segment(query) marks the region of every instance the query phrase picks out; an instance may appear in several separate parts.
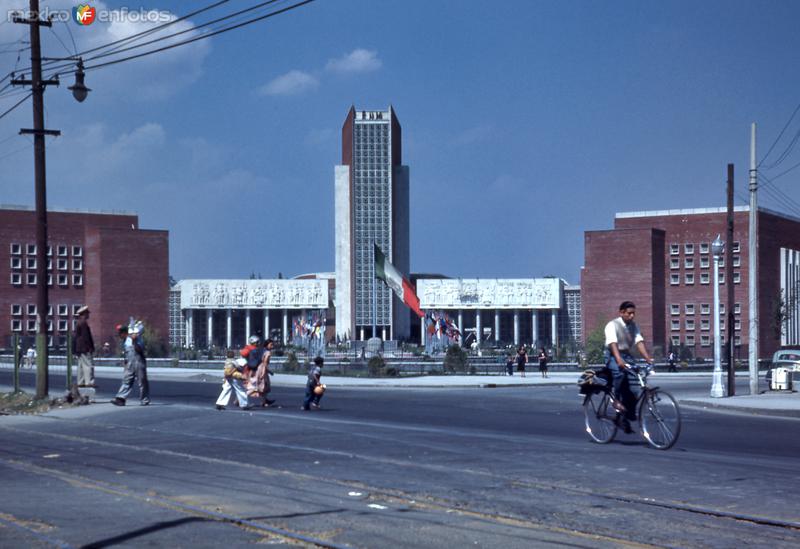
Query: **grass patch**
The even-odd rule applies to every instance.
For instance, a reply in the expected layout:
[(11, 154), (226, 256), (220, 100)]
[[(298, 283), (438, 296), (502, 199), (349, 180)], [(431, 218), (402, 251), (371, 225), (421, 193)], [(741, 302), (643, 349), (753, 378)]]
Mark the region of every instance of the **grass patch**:
[(39, 414), (44, 413), (54, 408), (58, 408), (71, 407), (79, 405), (78, 403), (70, 403), (61, 398), (54, 398), (36, 399), (35, 396), (24, 392), (17, 393), (0, 393), (0, 415)]

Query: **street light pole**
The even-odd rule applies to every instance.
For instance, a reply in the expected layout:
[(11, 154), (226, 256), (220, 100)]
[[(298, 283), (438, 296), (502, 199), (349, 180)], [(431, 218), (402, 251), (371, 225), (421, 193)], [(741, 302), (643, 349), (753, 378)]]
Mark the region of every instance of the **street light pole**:
[[(721, 357), (720, 334), (720, 314), (719, 310), (720, 306), (719, 289), (719, 262), (725, 245), (718, 234), (715, 240), (711, 243), (714, 264), (713, 271), (713, 300), (714, 312), (713, 316), (714, 326), (714, 360), (713, 381), (710, 396), (717, 398), (725, 396), (722, 381)], [(727, 282), (732, 285), (732, 279)]]

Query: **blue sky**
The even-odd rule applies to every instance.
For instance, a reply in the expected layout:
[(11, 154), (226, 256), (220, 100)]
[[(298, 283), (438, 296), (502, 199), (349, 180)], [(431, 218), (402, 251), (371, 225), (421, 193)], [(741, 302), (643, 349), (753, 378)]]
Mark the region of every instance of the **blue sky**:
[[(610, 228), (616, 211), (724, 206), (726, 163), (736, 164), (737, 205), (746, 197), (750, 122), (759, 124), (759, 159), (764, 155), (800, 101), (798, 67), (800, 2), (726, 2), (430, 1), (319, 0), (287, 14), (165, 53), (89, 72), (85, 82), (93, 90), (84, 104), (76, 103), (64, 86), (46, 91), (47, 125), (64, 133), (48, 142), (48, 204), (53, 207), (135, 211), (143, 228), (170, 230), (170, 271), (177, 278), (275, 276), (334, 270), (333, 199), (334, 166), (341, 161), (340, 129), (349, 107), (379, 109), (394, 105), (403, 128), (403, 158), (411, 173), (411, 270), (467, 277), (523, 277), (556, 275), (578, 284), (585, 230)], [(29, 102), (0, 121), (0, 203), (33, 205), (32, 147), (16, 131), (31, 124)], [(67, 24), (80, 50), (141, 30), (141, 25), (97, 22), (87, 27), (65, 22), (43, 32), (44, 55), (64, 56), (73, 50)], [(0, 22), (0, 78), (15, 67), (22, 26)], [(159, 9), (182, 15), (207, 2), (108, 2), (91, 4), (101, 8)], [(800, 203), (800, 167), (775, 181), (774, 186)], [(761, 192), (761, 205), (800, 216), (792, 205)], [(797, 117), (765, 165), (776, 158), (800, 127)], [(800, 161), (798, 149), (778, 167), (764, 173), (772, 178)], [(222, 15), (256, 3), (239, 0), (210, 13)], [(24, 0), (0, 0), (1, 19)], [(1, 113), (21, 96), (0, 97)], [(71, 8), (74, 3), (52, 0), (44, 6)]]

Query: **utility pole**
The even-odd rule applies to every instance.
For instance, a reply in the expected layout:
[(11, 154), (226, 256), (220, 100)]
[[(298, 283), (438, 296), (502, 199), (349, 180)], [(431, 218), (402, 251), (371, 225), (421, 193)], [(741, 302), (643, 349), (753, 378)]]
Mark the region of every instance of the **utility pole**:
[(727, 164), (727, 245), (725, 253), (727, 288), (727, 338), (726, 343), (727, 365), (727, 397), (735, 395), (735, 322), (735, 299), (733, 279), (733, 253), (734, 231), (734, 164)]
[(12, 85), (30, 85), (32, 89), (33, 119), (33, 129), (21, 129), (19, 134), (32, 134), (34, 138), (36, 245), (37, 331), (36, 336), (37, 361), (36, 398), (41, 399), (47, 397), (49, 391), (48, 350), (47, 334), (48, 330), (47, 315), (49, 306), (47, 276), (47, 247), (48, 235), (46, 200), (45, 135), (61, 135), (58, 131), (44, 129), (43, 93), (47, 85), (58, 85), (58, 79), (43, 80), (42, 76), (40, 32), (40, 26), (52, 27), (52, 22), (39, 20), (39, 0), (29, 0), (29, 19), (15, 16), (13, 22), (30, 26), (31, 63), (31, 79), (12, 79)]
[(758, 394), (758, 357), (759, 323), (758, 314), (757, 255), (758, 251), (757, 242), (757, 176), (756, 153), (756, 123), (751, 124), (750, 177), (749, 185), (750, 197), (748, 245), (749, 315), (749, 372), (750, 394)]

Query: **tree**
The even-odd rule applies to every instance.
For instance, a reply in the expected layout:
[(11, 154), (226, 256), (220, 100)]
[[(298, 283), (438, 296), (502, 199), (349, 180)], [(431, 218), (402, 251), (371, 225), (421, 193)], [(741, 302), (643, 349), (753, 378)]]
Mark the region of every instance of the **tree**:
[(597, 328), (588, 335), (586, 343), (586, 359), (589, 364), (600, 364), (604, 363), (605, 337), (603, 324), (599, 323)]
[(144, 343), (144, 349), (147, 357), (158, 358), (162, 358), (169, 355), (170, 349), (167, 343), (160, 335), (158, 331), (146, 324), (145, 324), (142, 336)]
[(462, 372), (466, 372), (468, 365), (468, 354), (459, 345), (451, 345), (446, 352), (443, 365), (445, 371), (449, 373)]

